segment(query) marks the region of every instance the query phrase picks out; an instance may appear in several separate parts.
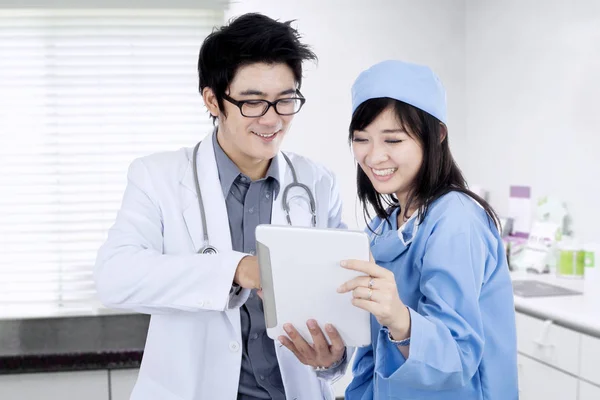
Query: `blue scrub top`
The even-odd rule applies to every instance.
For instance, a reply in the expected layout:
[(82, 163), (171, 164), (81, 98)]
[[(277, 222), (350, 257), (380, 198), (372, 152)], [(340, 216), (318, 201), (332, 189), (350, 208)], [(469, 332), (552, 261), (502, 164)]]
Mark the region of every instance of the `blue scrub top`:
[(358, 349), (353, 367), (353, 379), (345, 393), (346, 400), (396, 399), (491, 400), (518, 400), (517, 353), (514, 304), (512, 286), (503, 243), (500, 234), (483, 209), (473, 199), (459, 192), (452, 192), (441, 197), (432, 204), (423, 222), (417, 225), (416, 214), (398, 230), (397, 223), (397, 208), (390, 217), (391, 225), (377, 218), (370, 225), (378, 235), (372, 235), (371, 250), (377, 264), (394, 272), (400, 298), (409, 309), (411, 320), (411, 340), (409, 358), (405, 359), (397, 347), (388, 340), (387, 330), (371, 317), (372, 345)]

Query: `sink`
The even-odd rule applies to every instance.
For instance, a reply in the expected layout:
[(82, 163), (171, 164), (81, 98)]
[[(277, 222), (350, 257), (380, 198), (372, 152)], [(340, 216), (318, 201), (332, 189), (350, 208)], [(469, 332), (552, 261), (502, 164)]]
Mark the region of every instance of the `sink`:
[(582, 292), (534, 280), (513, 280), (513, 291), (515, 295), (522, 297), (542, 297), (565, 296), (582, 295)]

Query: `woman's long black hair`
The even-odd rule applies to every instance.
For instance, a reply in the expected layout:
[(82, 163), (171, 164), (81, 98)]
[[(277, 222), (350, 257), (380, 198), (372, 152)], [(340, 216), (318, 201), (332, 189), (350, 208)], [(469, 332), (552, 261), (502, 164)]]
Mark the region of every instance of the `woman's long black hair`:
[[(374, 98), (366, 101), (359, 106), (353, 114), (349, 129), (349, 140), (352, 144), (354, 132), (363, 130), (369, 125), (387, 108), (393, 109), (404, 131), (420, 143), (423, 153), (422, 163), (407, 197), (404, 213), (405, 218), (411, 217), (407, 214), (413, 205), (419, 207), (418, 221), (421, 222), (426, 215), (431, 204), (440, 197), (450, 192), (455, 191), (463, 193), (471, 197), (481, 205), (492, 222), (500, 229), (500, 224), (497, 214), (485, 200), (468, 189), (466, 182), (450, 151), (448, 137), (440, 141), (442, 125), (438, 119), (423, 111), (404, 102), (389, 98)], [(378, 193), (361, 167), (357, 164), (357, 183), (358, 197), (363, 207), (363, 212), (366, 222), (371, 219), (368, 207), (370, 205), (381, 219), (389, 221), (390, 212), (395, 208), (400, 208), (398, 200), (394, 194), (386, 195)]]

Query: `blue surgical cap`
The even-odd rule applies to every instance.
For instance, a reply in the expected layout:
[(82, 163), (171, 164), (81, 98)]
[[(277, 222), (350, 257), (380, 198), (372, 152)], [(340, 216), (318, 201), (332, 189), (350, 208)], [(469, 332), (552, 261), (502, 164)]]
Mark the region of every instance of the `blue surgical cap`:
[(362, 103), (370, 99), (387, 97), (407, 103), (430, 114), (446, 124), (447, 120), (446, 95), (442, 83), (432, 70), (428, 67), (396, 60), (387, 60), (374, 65), (361, 73), (353, 84), (352, 91), (352, 113)]

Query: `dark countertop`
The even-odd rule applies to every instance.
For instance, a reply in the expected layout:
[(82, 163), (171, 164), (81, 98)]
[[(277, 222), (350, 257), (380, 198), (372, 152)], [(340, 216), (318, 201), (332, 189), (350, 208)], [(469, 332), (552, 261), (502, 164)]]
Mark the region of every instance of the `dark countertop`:
[(108, 369), (137, 368), (141, 362), (150, 316), (141, 314), (85, 316), (52, 318), (0, 320), (0, 374)]

